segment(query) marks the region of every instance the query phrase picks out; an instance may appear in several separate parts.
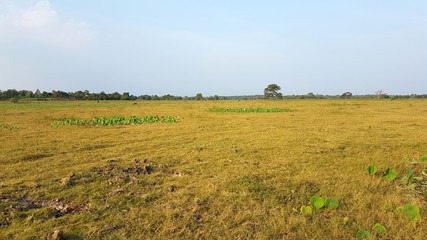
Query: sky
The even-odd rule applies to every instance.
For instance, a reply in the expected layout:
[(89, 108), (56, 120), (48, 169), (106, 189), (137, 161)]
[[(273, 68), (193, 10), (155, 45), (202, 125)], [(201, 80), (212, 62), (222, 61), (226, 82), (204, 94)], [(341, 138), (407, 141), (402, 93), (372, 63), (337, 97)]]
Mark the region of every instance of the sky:
[(373, 94), (379, 89), (390, 95), (427, 93), (427, 0), (376, 0), (343, 1), (323, 0), (286, 1), (278, 0), (255, 1), (249, 0), (162, 0), (156, 1), (134, 0), (113, 1), (109, 0), (98, 1), (76, 0), (71, 1), (11, 0), (0, 0), (0, 90), (17, 89), (49, 91), (56, 90), (67, 91), (88, 90), (92, 92), (129, 92), (134, 95), (165, 95), (194, 96), (198, 93), (208, 96), (218, 95), (225, 96), (262, 94), (267, 85), (273, 83), (281, 85), (283, 95), (312, 94), (339, 95), (348, 91), (354, 94)]

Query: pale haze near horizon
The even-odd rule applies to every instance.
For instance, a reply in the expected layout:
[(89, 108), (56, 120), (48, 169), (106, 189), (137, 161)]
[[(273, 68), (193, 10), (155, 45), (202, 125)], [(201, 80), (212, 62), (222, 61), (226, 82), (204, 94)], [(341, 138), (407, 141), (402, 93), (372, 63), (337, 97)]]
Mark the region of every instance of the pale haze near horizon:
[(263, 90), (270, 82), (280, 85), (284, 95), (313, 93), (317, 94), (338, 95), (348, 91), (354, 94), (371, 94), (380, 89), (389, 94), (427, 94), (427, 1), (208, 1), (62, 1), (0, 0), (0, 90), (15, 89), (19, 90), (66, 91), (88, 90), (92, 92), (129, 92), (134, 95), (166, 95), (193, 96), (200, 92), (205, 96), (218, 95), (222, 96), (263, 94)]

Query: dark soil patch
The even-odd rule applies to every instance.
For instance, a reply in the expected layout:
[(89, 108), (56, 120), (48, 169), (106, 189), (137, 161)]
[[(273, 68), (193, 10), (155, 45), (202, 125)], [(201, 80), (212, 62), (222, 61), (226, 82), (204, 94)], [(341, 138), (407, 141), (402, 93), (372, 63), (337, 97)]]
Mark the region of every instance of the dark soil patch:
[(59, 212), (59, 216), (57, 217), (62, 216), (68, 214), (75, 214), (88, 211), (89, 207), (85, 204), (77, 204), (66, 202), (63, 201), (59, 199), (47, 200), (38, 201), (34, 201), (28, 198), (22, 198), (19, 202), (29, 209), (40, 208), (50, 207), (58, 211)]
[(60, 199), (44, 200), (34, 200), (30, 198), (24, 197), (4, 196), (0, 196), (0, 226), (5, 225), (9, 225), (16, 216), (26, 216), (28, 211), (34, 209), (45, 209), (50, 214), (44, 214), (49, 218), (56, 217), (61, 217), (67, 214), (77, 214), (89, 211), (89, 206), (86, 204), (78, 204), (64, 201)]

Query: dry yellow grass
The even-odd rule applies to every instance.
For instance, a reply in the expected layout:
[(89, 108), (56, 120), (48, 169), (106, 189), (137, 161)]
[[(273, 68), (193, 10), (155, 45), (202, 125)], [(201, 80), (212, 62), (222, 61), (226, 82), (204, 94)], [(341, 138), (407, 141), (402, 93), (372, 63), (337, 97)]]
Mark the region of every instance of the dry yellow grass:
[[(0, 103), (0, 122), (18, 126), (19, 130), (0, 129), (0, 211), (0, 238), (40, 238), (59, 228), (69, 239), (190, 239), (354, 239), (359, 228), (371, 231), (372, 237), (380, 239), (425, 239), (427, 232), (425, 221), (426, 188), (417, 185), (415, 190), (407, 189), (397, 180), (392, 182), (381, 180), (381, 174), (389, 167), (396, 170), (399, 178), (406, 175), (406, 167), (412, 167), (418, 177), (427, 166), (418, 159), (427, 153), (427, 100), (376, 100), (315, 100), (138, 102), (137, 106), (129, 102), (54, 102), (23, 104)], [(156, 114), (180, 116), (184, 121), (174, 124), (147, 124), (128, 126), (49, 128), (56, 118), (88, 119), (98, 116), (143, 116)], [(341, 206), (336, 210), (322, 210), (303, 217), (298, 211), (313, 195), (338, 199)], [(298, 112), (268, 113), (216, 113), (203, 111), (212, 108), (236, 108), (277, 108), (296, 109)], [(410, 222), (395, 208), (409, 203), (420, 207), (421, 221)], [(371, 228), (377, 223), (384, 225), (388, 231), (379, 237)], [(62, 203), (70, 208), (66, 214), (59, 213), (54, 201)], [(377, 176), (369, 176), (367, 169), (370, 164), (378, 168)], [(61, 186), (60, 179), (72, 176), (70, 185)], [(420, 163), (414, 166), (402, 161), (403, 156)], [(149, 164), (150, 174), (136, 173)], [(343, 223), (343, 218), (349, 218), (348, 225)]]

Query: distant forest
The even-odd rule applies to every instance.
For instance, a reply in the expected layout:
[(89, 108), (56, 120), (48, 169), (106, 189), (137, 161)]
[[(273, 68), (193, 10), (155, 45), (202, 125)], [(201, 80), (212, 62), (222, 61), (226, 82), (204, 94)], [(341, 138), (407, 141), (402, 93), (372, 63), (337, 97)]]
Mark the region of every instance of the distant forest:
[(163, 96), (151, 95), (143, 95), (139, 96), (131, 95), (128, 91), (121, 94), (117, 92), (111, 93), (99, 92), (101, 93), (91, 93), (87, 90), (83, 91), (70, 92), (58, 91), (53, 90), (52, 92), (48, 92), (44, 91), (42, 92), (38, 89), (34, 92), (27, 90), (20, 90), (10, 89), (6, 91), (0, 91), (0, 100), (11, 100), (11, 101), (23, 99), (30, 99), (43, 101), (46, 100), (182, 100), (187, 98), (185, 97), (175, 96), (168, 94)]
[[(220, 96), (216, 95), (207, 97), (203, 97), (202, 93), (198, 93), (193, 97), (186, 97), (176, 96), (168, 94), (163, 96), (151, 95), (141, 95), (139, 96), (131, 95), (128, 91), (121, 94), (117, 92), (111, 93), (99, 92), (101, 93), (91, 93), (87, 90), (83, 91), (70, 92), (58, 91), (52, 90), (54, 91), (49, 92), (37, 90), (33, 92), (29, 90), (21, 90), (9, 89), (5, 91), (0, 90), (0, 100), (7, 101), (17, 102), (24, 99), (31, 100), (45, 101), (50, 100), (133, 100), (131, 101), (140, 100), (215, 100), (238, 99), (244, 100), (253, 99), (265, 99), (264, 95), (231, 96)], [(340, 95), (335, 96), (309, 93), (304, 95), (286, 95), (281, 98), (285, 99), (319, 99), (342, 98), (377, 98), (377, 95), (352, 95), (349, 91)], [(391, 96), (384, 94), (380, 98), (390, 98), (394, 99), (401, 98), (427, 98), (427, 94), (417, 95), (418, 94), (404, 95), (393, 95)]]

